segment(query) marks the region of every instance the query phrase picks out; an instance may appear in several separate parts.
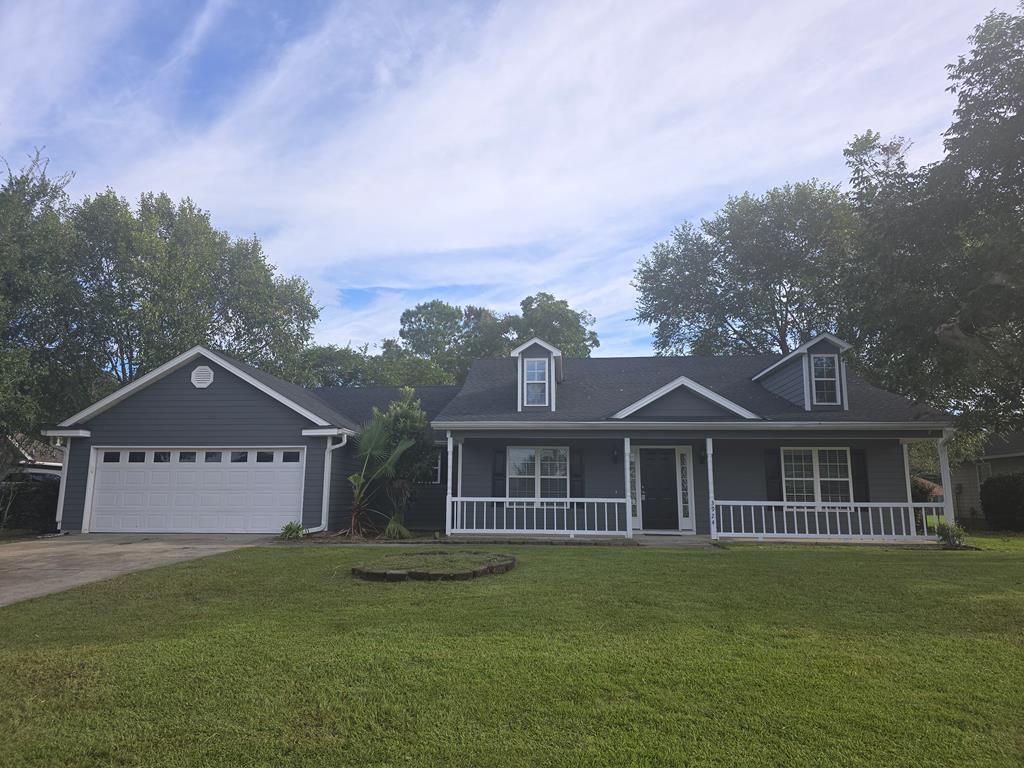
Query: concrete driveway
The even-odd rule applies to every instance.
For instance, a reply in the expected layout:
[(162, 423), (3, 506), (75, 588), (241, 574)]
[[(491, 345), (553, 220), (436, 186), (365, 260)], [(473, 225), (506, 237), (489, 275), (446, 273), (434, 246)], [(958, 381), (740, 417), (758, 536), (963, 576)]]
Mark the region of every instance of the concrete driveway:
[(0, 606), (68, 589), (73, 587), (127, 573), (190, 560), (270, 541), (273, 537), (266, 535), (222, 534), (91, 534), (73, 535), (5, 544), (0, 544)]

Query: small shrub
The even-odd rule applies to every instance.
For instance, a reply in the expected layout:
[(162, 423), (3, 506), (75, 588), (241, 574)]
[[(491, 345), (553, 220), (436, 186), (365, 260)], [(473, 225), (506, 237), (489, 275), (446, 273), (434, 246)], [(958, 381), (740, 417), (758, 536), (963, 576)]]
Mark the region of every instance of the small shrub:
[(283, 540), (299, 540), (306, 534), (301, 523), (296, 521), (291, 521), (283, 526), (281, 530), (280, 537)]
[(405, 527), (400, 519), (396, 516), (392, 516), (389, 520), (382, 534), (383, 538), (388, 539), (408, 539), (412, 537), (411, 532)]
[(940, 540), (944, 545), (952, 547), (960, 547), (964, 546), (966, 535), (965, 529), (957, 523), (948, 524), (944, 521), (939, 521), (937, 528), (937, 534)]
[(981, 489), (981, 497), (983, 513), (990, 528), (997, 531), (1001, 530), (1024, 531), (1024, 473), (990, 477), (983, 482)]

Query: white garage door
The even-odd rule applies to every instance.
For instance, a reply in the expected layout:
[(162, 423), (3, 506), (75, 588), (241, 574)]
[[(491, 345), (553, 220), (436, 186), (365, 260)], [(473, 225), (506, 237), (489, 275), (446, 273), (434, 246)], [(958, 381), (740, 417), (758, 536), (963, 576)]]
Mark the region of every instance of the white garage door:
[(301, 519), (301, 501), (304, 471), (304, 451), (300, 448), (211, 448), (177, 449), (109, 448), (97, 450), (90, 530), (96, 532), (222, 532), (239, 533), (278, 532), (285, 523)]

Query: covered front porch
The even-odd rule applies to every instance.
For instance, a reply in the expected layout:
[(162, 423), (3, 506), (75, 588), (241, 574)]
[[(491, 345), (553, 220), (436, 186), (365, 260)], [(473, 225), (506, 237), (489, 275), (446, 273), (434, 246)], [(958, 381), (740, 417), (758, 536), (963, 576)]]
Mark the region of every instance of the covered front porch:
[(934, 539), (939, 520), (952, 521), (951, 504), (913, 502), (906, 445), (912, 440), (936, 441), (944, 479), (949, 474), (943, 433), (817, 435), (812, 433), (658, 432), (637, 430), (626, 434), (505, 434), (447, 433), (448, 466), (445, 535), (607, 536), (664, 535), (722, 538), (904, 541)]

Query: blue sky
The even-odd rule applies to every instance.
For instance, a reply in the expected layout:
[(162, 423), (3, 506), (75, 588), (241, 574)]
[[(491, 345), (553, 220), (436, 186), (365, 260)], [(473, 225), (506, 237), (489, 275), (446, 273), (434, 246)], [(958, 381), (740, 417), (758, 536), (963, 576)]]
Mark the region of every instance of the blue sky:
[(324, 310), (315, 334), (320, 342), (360, 344), (396, 334), (401, 310), (431, 297), (513, 311), (524, 295), (547, 289), (597, 316), (602, 355), (643, 354), (651, 349), (647, 329), (629, 320), (635, 303), (630, 281), (635, 262), (679, 223), (713, 213), (729, 195), (812, 177), (841, 182), (843, 145), (866, 128), (914, 139), (913, 161), (935, 161), (953, 107), (943, 68), (968, 49), (967, 34), (992, 6), (1010, 9), (1013, 2), (957, 0), (730, 2), (559, 2), (473, 3), (208, 0), (204, 2), (50, 2), (6, 0), (0, 10), (0, 154), (16, 168), (34, 147), (44, 147), (53, 170), (77, 173), (70, 191), (77, 197), (111, 186), (130, 198), (150, 189), (190, 197), (211, 211), (215, 225), (238, 235), (258, 234), (281, 272), (306, 276)]

